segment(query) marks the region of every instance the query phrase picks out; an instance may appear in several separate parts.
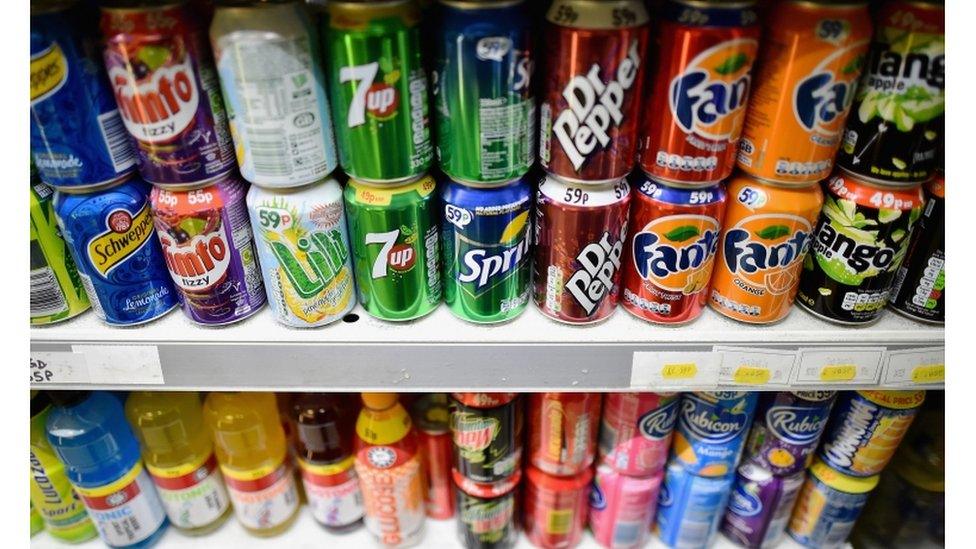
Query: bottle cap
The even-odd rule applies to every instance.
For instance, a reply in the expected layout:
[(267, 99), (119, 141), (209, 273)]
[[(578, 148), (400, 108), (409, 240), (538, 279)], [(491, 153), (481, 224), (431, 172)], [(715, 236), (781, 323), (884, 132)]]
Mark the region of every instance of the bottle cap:
[(367, 407), (374, 410), (384, 410), (393, 406), (397, 402), (398, 398), (396, 393), (362, 393), (361, 397), (364, 404)]

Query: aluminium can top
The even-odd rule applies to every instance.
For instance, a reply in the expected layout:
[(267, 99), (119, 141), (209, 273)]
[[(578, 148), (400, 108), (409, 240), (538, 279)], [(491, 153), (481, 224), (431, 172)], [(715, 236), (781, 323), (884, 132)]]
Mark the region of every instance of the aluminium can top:
[(641, 27), (647, 24), (650, 19), (644, 4), (641, 0), (554, 0), (546, 14), (546, 20), (553, 24), (564, 27), (591, 30), (611, 30)]

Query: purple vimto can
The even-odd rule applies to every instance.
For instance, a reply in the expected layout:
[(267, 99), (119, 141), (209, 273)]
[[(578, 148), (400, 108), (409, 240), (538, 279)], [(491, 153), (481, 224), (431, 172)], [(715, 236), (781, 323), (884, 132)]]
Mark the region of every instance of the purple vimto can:
[(799, 491), (806, 477), (802, 471), (788, 476), (777, 476), (753, 463), (745, 463), (739, 467), (727, 509), (721, 527), (723, 534), (741, 546), (751, 549), (759, 549), (774, 546), (783, 536)]
[(803, 471), (808, 467), (826, 426), (835, 397), (836, 391), (799, 391), (797, 392), (761, 393), (759, 405), (746, 447), (748, 458), (775, 475), (784, 476)]

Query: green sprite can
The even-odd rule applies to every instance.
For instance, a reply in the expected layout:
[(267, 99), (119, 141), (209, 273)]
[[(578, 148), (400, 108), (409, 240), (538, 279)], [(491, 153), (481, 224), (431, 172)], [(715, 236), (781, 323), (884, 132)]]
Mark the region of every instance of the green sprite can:
[(361, 304), (370, 315), (388, 321), (406, 321), (427, 315), (439, 305), (442, 296), (439, 224), (435, 181), (430, 175), (426, 175), (404, 185), (396, 187), (375, 187), (350, 178), (344, 191), (344, 197), (354, 269)]
[(420, 12), (414, 0), (399, 0), (379, 2), (359, 2), (339, 0), (327, 4), (328, 21), (325, 42), (329, 65), (331, 103), (341, 166), (351, 177), (364, 182), (400, 182), (415, 178), (428, 170), (433, 153), (430, 135), (426, 75), (422, 63), (419, 26)]

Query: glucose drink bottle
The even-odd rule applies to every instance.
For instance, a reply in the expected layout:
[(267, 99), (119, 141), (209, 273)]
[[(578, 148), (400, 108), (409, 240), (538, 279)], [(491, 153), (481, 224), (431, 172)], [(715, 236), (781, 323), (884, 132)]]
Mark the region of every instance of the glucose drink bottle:
[(103, 541), (111, 547), (145, 548), (154, 545), (163, 534), (168, 524), (165, 511), (151, 479), (141, 462), (139, 444), (125, 420), (122, 404), (114, 395), (104, 391), (86, 392), (50, 392), (56, 405), (49, 413), (46, 424), (47, 437), (59, 459), (64, 463), (67, 476), (96, 526)]
[(288, 529), (297, 517), (299, 506), (299, 498), (287, 451), (284, 432), (280, 423), (274, 393), (209, 393), (204, 406), (204, 418), (211, 431), (217, 456), (238, 521), (252, 534), (265, 537), (277, 535)]
[(221, 525), (231, 513), (229, 498), (217, 465), (212, 443), (204, 425), (201, 402), (198, 393), (182, 392), (132, 392), (125, 403), (126, 416), (141, 444), (145, 464), (156, 486), (170, 522), (185, 533), (195, 535), (211, 532)]

